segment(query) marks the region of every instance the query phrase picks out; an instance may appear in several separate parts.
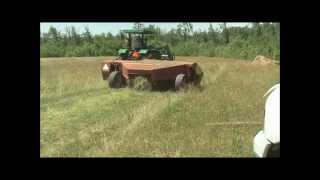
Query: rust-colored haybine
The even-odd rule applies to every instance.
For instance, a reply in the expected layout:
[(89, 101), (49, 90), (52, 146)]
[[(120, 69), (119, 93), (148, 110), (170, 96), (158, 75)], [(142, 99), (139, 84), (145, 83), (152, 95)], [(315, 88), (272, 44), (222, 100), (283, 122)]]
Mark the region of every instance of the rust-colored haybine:
[[(175, 82), (175, 88), (179, 89), (182, 84), (191, 82), (199, 85), (203, 74), (198, 64), (193, 62), (168, 61), (158, 60), (152, 60), (146, 59), (144, 60), (133, 61), (115, 60), (107, 60), (102, 62), (102, 75), (104, 80), (108, 80), (110, 87), (114, 88), (120, 84), (137, 76), (142, 76), (147, 77), (154, 85), (155, 82), (166, 81), (169, 83), (171, 82)], [(116, 81), (123, 81), (120, 83), (113, 83)]]

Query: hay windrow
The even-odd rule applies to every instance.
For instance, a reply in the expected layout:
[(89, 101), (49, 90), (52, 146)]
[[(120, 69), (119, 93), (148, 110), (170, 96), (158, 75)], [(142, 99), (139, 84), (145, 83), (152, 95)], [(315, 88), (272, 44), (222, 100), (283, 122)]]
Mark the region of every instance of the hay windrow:
[(256, 65), (261, 65), (263, 66), (273, 64), (279, 64), (279, 61), (274, 60), (261, 55), (256, 56), (255, 58), (251, 63), (251, 64)]

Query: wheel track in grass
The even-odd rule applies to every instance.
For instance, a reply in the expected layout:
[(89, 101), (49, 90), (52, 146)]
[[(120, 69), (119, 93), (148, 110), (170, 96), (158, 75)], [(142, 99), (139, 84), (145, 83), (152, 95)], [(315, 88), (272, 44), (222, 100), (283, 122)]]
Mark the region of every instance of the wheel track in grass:
[[(170, 93), (166, 95), (165, 101), (162, 94), (150, 95), (146, 96), (146, 98), (151, 97), (150, 101), (137, 108), (134, 108), (131, 114), (133, 114), (133, 118), (129, 121), (127, 126), (120, 127), (110, 138), (110, 136), (104, 139), (104, 142), (108, 144), (106, 147), (108, 149), (113, 148), (118, 144), (122, 142), (126, 136), (136, 129), (139, 124), (144, 120), (150, 119), (167, 107), (169, 103), (173, 103), (177, 101), (179, 96), (176, 94), (171, 95)], [(64, 156), (74, 156), (71, 154), (65, 153), (65, 149), (75, 146), (79, 145), (79, 143), (86, 142), (93, 137), (95, 133), (105, 131), (107, 126), (103, 126), (102, 124), (94, 124), (80, 132), (77, 138), (67, 140), (62, 143), (56, 142), (58, 146), (50, 148), (52, 149), (49, 151), (49, 156), (55, 156), (61, 154)], [(127, 118), (126, 114), (120, 117), (122, 118), (121, 122)], [(73, 114), (72, 108), (65, 116), (70, 116), (67, 114)], [(86, 157), (86, 152), (80, 152), (82, 156), (85, 155)], [(113, 93), (117, 94), (118, 93), (122, 93), (115, 90)], [(93, 101), (92, 97), (85, 101)], [(110, 139), (111, 139), (110, 143), (105, 141)], [(84, 132), (85, 136), (81, 136)], [(98, 148), (93, 146), (92, 148)], [(116, 100), (115, 98), (112, 99)]]
[(103, 148), (98, 154), (104, 155), (102, 156), (108, 155), (115, 151), (124, 141), (126, 137), (130, 136), (138, 127), (140, 125), (145, 121), (149, 121), (153, 119), (156, 115), (160, 113), (167, 108), (167, 107), (176, 102), (183, 99), (183, 95), (179, 93), (180, 94), (170, 94), (165, 96), (165, 97), (161, 95), (153, 97), (151, 98), (149, 102), (143, 105), (143, 106), (133, 110), (132, 115), (133, 113), (133, 117), (130, 123), (122, 129), (120, 130), (116, 133), (110, 138), (111, 140), (104, 139), (103, 146)]
[[(160, 100), (163, 99), (163, 96), (159, 95), (151, 98), (149, 102), (138, 108), (133, 109), (132, 114), (134, 115), (132, 119), (127, 126), (120, 127), (111, 137), (105, 137), (103, 140), (103, 150), (104, 151), (100, 152), (104, 154), (112, 151), (118, 145), (122, 143), (125, 137), (135, 130), (140, 123), (145, 120), (151, 119), (156, 113), (158, 113), (167, 106), (169, 102), (174, 103), (177, 99), (178, 96), (174, 95), (172, 98), (169, 94), (164, 102)], [(62, 156), (77, 156), (75, 152), (70, 154), (65, 150), (75, 146), (80, 145), (79, 142), (87, 142), (93, 136), (95, 132), (102, 132), (106, 130), (104, 126), (97, 124), (99, 126), (91, 126), (78, 133), (80, 134), (84, 133), (88, 135), (84, 136), (81, 136), (72, 140), (68, 140), (68, 142), (60, 145), (59, 147), (51, 148), (50, 156), (55, 156), (61, 154), (65, 154)], [(87, 154), (87, 152), (78, 152), (83, 156), (92, 156)], [(88, 150), (93, 149), (97, 149), (97, 146), (93, 146)], [(126, 116), (121, 117), (126, 119)]]

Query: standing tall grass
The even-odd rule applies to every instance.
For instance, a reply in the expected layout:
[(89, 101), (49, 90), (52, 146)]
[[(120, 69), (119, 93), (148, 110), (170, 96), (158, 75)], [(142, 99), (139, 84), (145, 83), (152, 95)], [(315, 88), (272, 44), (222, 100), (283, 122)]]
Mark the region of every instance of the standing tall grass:
[(264, 66), (252, 65), (246, 61), (229, 59), (198, 57), (177, 57), (177, 60), (198, 62), (204, 73), (200, 88), (191, 88), (180, 92), (168, 91), (144, 91), (127, 88), (115, 89), (110, 89), (102, 78), (100, 72), (100, 61), (106, 58), (55, 58), (41, 59), (41, 92), (40, 96), (41, 104), (40, 152), (42, 157), (129, 157), (200, 157), (252, 157), (252, 140), (257, 131), (262, 129), (264, 103), (263, 94), (273, 85), (279, 81), (279, 66), (274, 65)]

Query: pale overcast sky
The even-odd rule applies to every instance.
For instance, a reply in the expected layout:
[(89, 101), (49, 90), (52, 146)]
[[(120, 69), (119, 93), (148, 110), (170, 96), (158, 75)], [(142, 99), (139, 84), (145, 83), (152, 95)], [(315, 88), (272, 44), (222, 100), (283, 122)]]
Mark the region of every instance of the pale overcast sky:
[[(65, 32), (65, 28), (69, 26), (73, 26), (76, 28), (77, 32), (81, 33), (83, 32), (85, 27), (88, 27), (91, 33), (94, 34), (108, 33), (109, 32), (113, 34), (117, 34), (121, 29), (128, 29), (132, 28), (134, 23), (40, 23), (40, 27), (41, 33), (47, 32), (50, 26), (54, 27), (59, 31), (63, 33)], [(143, 23), (145, 27), (149, 26), (149, 24), (152, 24), (159, 27), (164, 30), (167, 31), (173, 28), (176, 28), (179, 23)], [(193, 24), (194, 31), (198, 31), (199, 30), (203, 31), (207, 31), (210, 23), (197, 23), (199, 22), (194, 23), (190, 22)], [(227, 23), (228, 28), (229, 27), (234, 26), (247, 26), (245, 25), (251, 26), (250, 23), (244, 23), (246, 22), (242, 23)], [(214, 28), (218, 28), (218, 23), (212, 23), (212, 24)]]

